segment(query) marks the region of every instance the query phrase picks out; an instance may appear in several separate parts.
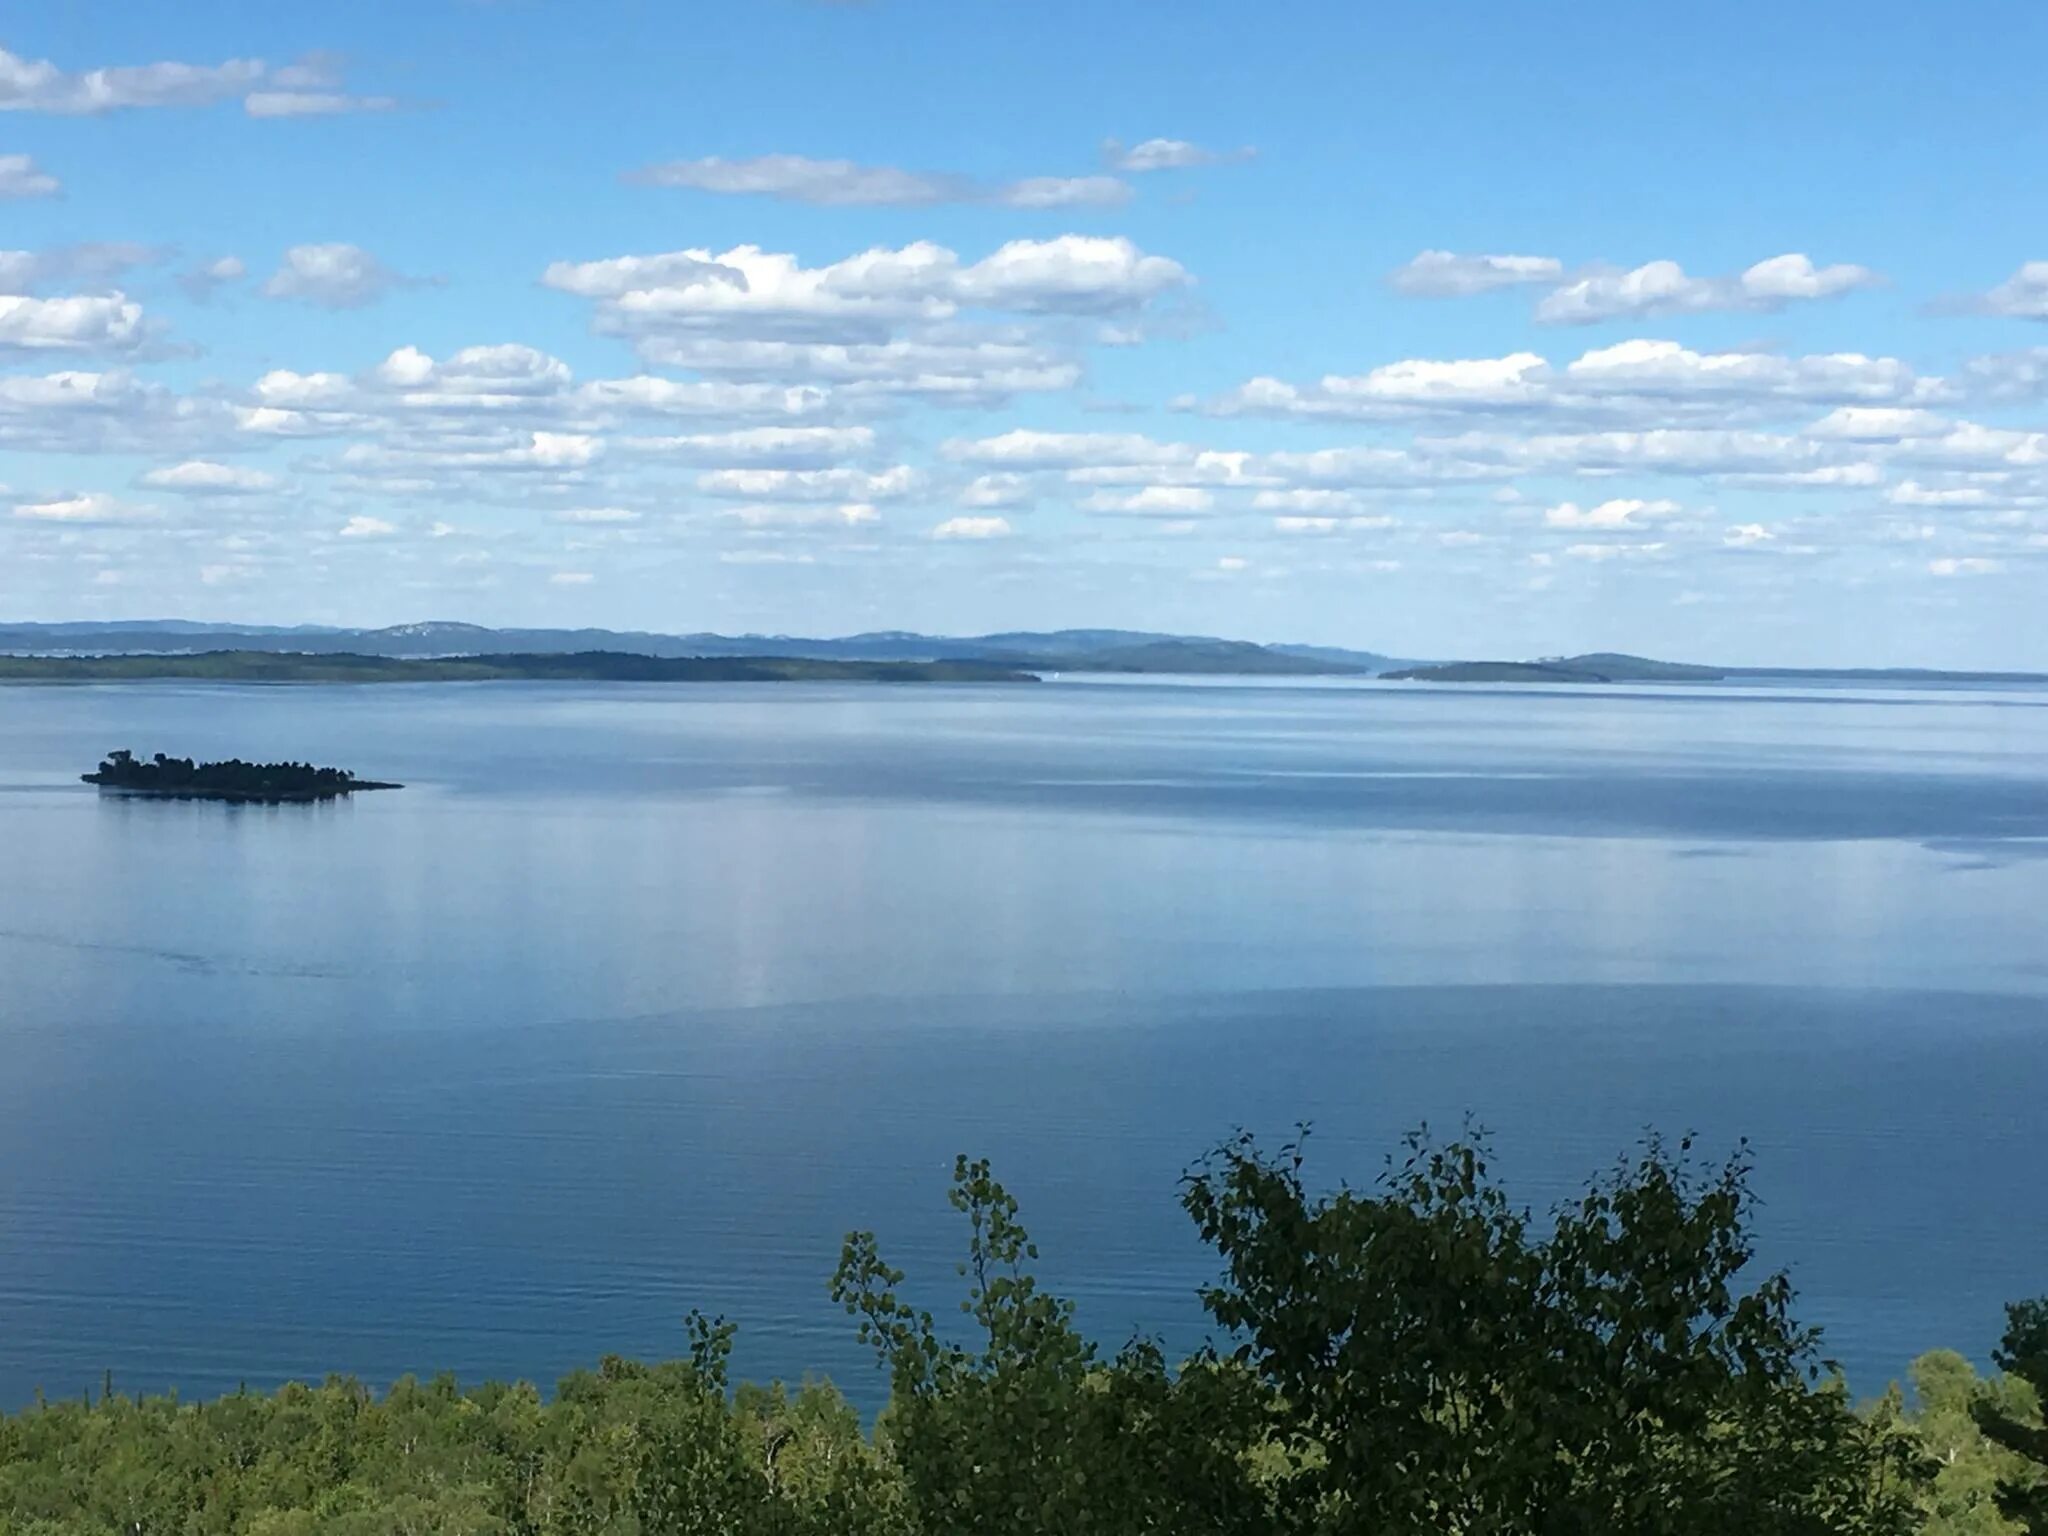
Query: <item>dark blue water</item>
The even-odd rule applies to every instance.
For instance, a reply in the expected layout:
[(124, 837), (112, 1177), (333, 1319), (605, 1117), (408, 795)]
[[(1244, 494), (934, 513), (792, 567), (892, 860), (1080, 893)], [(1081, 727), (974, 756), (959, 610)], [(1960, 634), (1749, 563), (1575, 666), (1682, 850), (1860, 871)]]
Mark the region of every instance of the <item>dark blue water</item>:
[[(674, 1353), (690, 1305), (737, 1318), (748, 1374), (825, 1370), (868, 1402), (880, 1386), (824, 1288), (846, 1228), (867, 1225), (935, 1305), (951, 1297), (961, 1236), (943, 1193), (955, 1151), (992, 1155), (1087, 1325), (1112, 1344), (1138, 1329), (1198, 1341), (1193, 1288), (1210, 1270), (1172, 1199), (1181, 1168), (1239, 1124), (1279, 1137), (1308, 1118), (1315, 1172), (1368, 1180), (1406, 1127), (1483, 1121), (1518, 1195), (1543, 1208), (1657, 1128), (1755, 1149), (1761, 1238), (1861, 1390), (1874, 1391), (1924, 1347), (1988, 1351), (2003, 1300), (2048, 1289), (2039, 1113), (2048, 1091), (2048, 696), (2039, 693), (1584, 692), (1068, 684), (979, 690), (840, 686), (0, 689), (0, 1404), (98, 1382), (205, 1393), (339, 1368), (381, 1383), (408, 1369), (550, 1378), (603, 1352)], [(412, 787), (339, 806), (261, 809), (103, 799), (71, 778), (113, 746), (333, 762)]]

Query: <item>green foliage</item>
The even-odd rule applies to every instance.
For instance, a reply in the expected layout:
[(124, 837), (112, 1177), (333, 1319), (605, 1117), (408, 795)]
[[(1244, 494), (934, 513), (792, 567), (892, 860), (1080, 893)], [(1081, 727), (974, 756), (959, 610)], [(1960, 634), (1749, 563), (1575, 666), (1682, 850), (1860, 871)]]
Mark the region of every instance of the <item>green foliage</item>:
[(2044, 1427), (2043, 1406), (2048, 1403), (2048, 1296), (2008, 1306), (2008, 1325), (1994, 1359), (2016, 1388), (2003, 1399), (1979, 1398), (1971, 1407), (1984, 1436), (2011, 1456), (2014, 1464), (2000, 1480), (1996, 1499), (2005, 1516), (2033, 1536), (2048, 1536), (2048, 1427)]
[(966, 1222), (962, 1343), (909, 1301), (870, 1233), (849, 1235), (832, 1288), (889, 1374), (891, 1401), (871, 1430), (831, 1386), (729, 1386), (732, 1325), (691, 1313), (685, 1359), (654, 1366), (610, 1357), (543, 1396), (530, 1386), (403, 1380), (380, 1398), (345, 1377), (195, 1405), (112, 1393), (0, 1417), (0, 1536), (363, 1536), (428, 1532), (472, 1536), (1125, 1536), (1422, 1536), (1722, 1536), (2004, 1536), (2039, 1529), (2043, 1305), (2016, 1307), (1992, 1380), (1949, 1353), (1916, 1362), (1912, 1411), (1898, 1391), (1861, 1416), (1822, 1372), (1782, 1275), (1751, 1277), (1746, 1164), (1703, 1171), (1656, 1144), (1541, 1223), (1508, 1202), (1478, 1146), (1416, 1139), (1372, 1190), (1311, 1194), (1298, 1146), (1270, 1159), (1244, 1138), (1228, 1143), (1183, 1182), (1182, 1201), (1223, 1266), (1203, 1298), (1229, 1342), (1174, 1367), (1145, 1339), (1106, 1356), (1077, 1330), (1072, 1303), (1041, 1289), (1018, 1205), (983, 1162), (958, 1161), (950, 1201)]
[(1139, 1340), (1107, 1362), (1074, 1328), (1071, 1303), (1042, 1293), (1027, 1266), (1038, 1254), (1018, 1220), (1018, 1204), (993, 1178), (986, 1161), (956, 1163), (950, 1201), (969, 1223), (968, 1295), (962, 1306), (981, 1332), (973, 1348), (942, 1340), (933, 1318), (897, 1295), (905, 1276), (882, 1261), (871, 1233), (854, 1233), (848, 1240), (832, 1288), (890, 1373), (893, 1393), (879, 1431), (901, 1471), (920, 1531), (968, 1533), (1264, 1532), (1272, 1529), (1268, 1499), (1249, 1457), (1264, 1410), (1259, 1389), (1245, 1374), (1200, 1363), (1174, 1376), (1156, 1346)]
[(1244, 1138), (1223, 1147), (1184, 1186), (1184, 1204), (1227, 1268), (1204, 1298), (1216, 1320), (1244, 1339), (1233, 1358), (1271, 1386), (1281, 1407), (1280, 1433), (1300, 1469), (1285, 1487), (1295, 1527), (1335, 1533), (1484, 1532), (1780, 1533), (1910, 1531), (1912, 1466), (1901, 1445), (1851, 1413), (1838, 1390), (1814, 1379), (1813, 1337), (1790, 1320), (1790, 1288), (1781, 1274), (1738, 1288), (1748, 1262), (1746, 1165), (1738, 1161), (1705, 1178), (1654, 1144), (1539, 1231), (1490, 1178), (1482, 1148), (1466, 1143), (1435, 1148), (1418, 1135), (1370, 1195), (1348, 1189), (1317, 1199), (1305, 1189), (1299, 1146), (1271, 1160)]
[(1997, 1491), (2000, 1483), (2024, 1475), (2026, 1463), (1983, 1433), (1976, 1416), (1987, 1410), (2021, 1419), (2035, 1417), (2031, 1391), (2015, 1377), (1980, 1378), (1971, 1363), (1955, 1351), (1937, 1350), (1918, 1357), (1909, 1368), (1914, 1408), (1908, 1414), (1903, 1396), (1896, 1387), (1873, 1409), (1873, 1422), (1907, 1434), (1927, 1473), (1921, 1496), (1925, 1536), (2020, 1536), (2024, 1528), (2005, 1517), (1998, 1508)]

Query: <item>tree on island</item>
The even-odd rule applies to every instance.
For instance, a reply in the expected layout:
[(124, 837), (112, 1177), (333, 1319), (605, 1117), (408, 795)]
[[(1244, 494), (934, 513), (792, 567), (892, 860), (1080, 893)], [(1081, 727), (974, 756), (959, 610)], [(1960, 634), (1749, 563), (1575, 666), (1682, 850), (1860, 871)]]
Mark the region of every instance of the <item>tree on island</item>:
[(96, 773), (82, 776), (85, 782), (119, 790), (164, 795), (263, 801), (327, 799), (363, 790), (394, 788), (399, 786), (358, 779), (350, 770), (320, 767), (301, 762), (249, 763), (238, 758), (201, 764), (190, 758), (172, 758), (158, 751), (147, 763), (138, 760), (126, 749), (110, 752)]

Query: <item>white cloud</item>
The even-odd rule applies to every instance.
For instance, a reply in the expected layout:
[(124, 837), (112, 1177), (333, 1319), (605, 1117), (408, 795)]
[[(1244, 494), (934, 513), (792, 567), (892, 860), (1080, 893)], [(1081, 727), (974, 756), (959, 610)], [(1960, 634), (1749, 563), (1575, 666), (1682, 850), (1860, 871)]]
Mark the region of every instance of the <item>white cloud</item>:
[(1674, 500), (1610, 499), (1587, 509), (1568, 501), (1547, 509), (1544, 515), (1544, 525), (1552, 529), (1575, 530), (1630, 530), (1640, 528), (1651, 522), (1676, 516), (1682, 509)]
[(268, 90), (249, 93), (244, 100), (244, 108), (249, 116), (259, 118), (291, 118), (325, 116), (362, 112), (371, 113), (396, 111), (401, 103), (389, 96), (354, 95), (336, 91)]
[(818, 159), (792, 154), (771, 154), (734, 160), (712, 157), (653, 165), (633, 174), (630, 179), (645, 184), (731, 194), (762, 195), (822, 206), (892, 205), (917, 206), (965, 199), (967, 188), (960, 178), (915, 172), (887, 166), (865, 166), (846, 159)]
[(269, 117), (390, 110), (398, 104), (389, 97), (352, 95), (342, 90), (337, 58), (330, 55), (310, 55), (292, 64), (272, 66), (257, 58), (231, 59), (211, 66), (169, 61), (68, 71), (47, 60), (30, 61), (0, 48), (0, 110), (70, 115), (96, 115), (118, 110), (204, 106), (241, 97), (250, 116)]
[(0, 351), (117, 351), (133, 348), (145, 338), (142, 307), (118, 291), (105, 294), (46, 298), (0, 294)]
[(137, 268), (157, 263), (165, 257), (164, 249), (130, 242), (89, 242), (36, 250), (0, 250), (0, 292), (21, 293), (53, 286), (100, 288)]
[(897, 466), (875, 473), (847, 467), (811, 470), (734, 468), (708, 472), (698, 477), (696, 486), (708, 495), (766, 501), (825, 501), (846, 500), (866, 502), (896, 499), (908, 494), (918, 484), (917, 472), (908, 466)]
[(2024, 262), (2010, 278), (1983, 294), (1973, 307), (1985, 313), (2014, 318), (2048, 320), (2048, 259)]
[(1895, 442), (1909, 439), (1943, 435), (1952, 425), (1949, 419), (1922, 408), (1843, 406), (1837, 408), (1805, 429), (1810, 436), (1874, 443)]
[(262, 80), (265, 66), (257, 59), (240, 59), (209, 66), (168, 62), (67, 72), (49, 61), (29, 61), (0, 48), (0, 111), (28, 111), (72, 115), (94, 114), (125, 108), (203, 105), (242, 94)]
[(1383, 365), (1363, 375), (1328, 375), (1308, 386), (1261, 376), (1207, 403), (1184, 399), (1174, 403), (1215, 416), (1260, 415), (1391, 421), (1425, 415), (1483, 415), (1669, 419), (1674, 410), (1725, 418), (1732, 408), (1760, 413), (1786, 402), (1907, 402), (1941, 397), (1944, 384), (1922, 378), (1902, 360), (1851, 353), (1791, 356), (1755, 351), (1703, 353), (1669, 340), (1635, 339), (1588, 351), (1560, 368), (1529, 351), (1482, 359), (1411, 359)]
[(1102, 147), (1104, 162), (1114, 169), (1134, 173), (1193, 168), (1234, 160), (1253, 158), (1255, 150), (1244, 148), (1228, 153), (1213, 151), (1189, 141), (1155, 136), (1128, 147), (1114, 139), (1105, 141)]
[(1758, 523), (1731, 525), (1725, 530), (1723, 543), (1730, 548), (1752, 548), (1776, 540), (1776, 534), (1765, 525)]
[(1101, 490), (1092, 494), (1082, 503), (1083, 509), (1091, 512), (1146, 516), (1185, 516), (1207, 513), (1214, 507), (1214, 497), (1211, 492), (1195, 487), (1152, 485), (1124, 495)]
[(274, 490), (280, 483), (276, 476), (254, 468), (201, 460), (189, 461), (149, 471), (141, 477), (142, 485), (194, 495), (231, 495), (254, 494)]
[(0, 199), (21, 199), (54, 196), (61, 190), (58, 179), (40, 170), (28, 153), (0, 154)]
[(370, 304), (407, 281), (361, 247), (337, 242), (294, 246), (285, 252), (279, 269), (264, 283), (263, 292), (267, 297), (303, 302), (331, 309), (354, 308)]
[(701, 249), (548, 266), (541, 281), (552, 288), (597, 300), (606, 327), (626, 334), (677, 328), (752, 337), (831, 341), (880, 340), (900, 322), (948, 320), (962, 306), (1030, 313), (1108, 314), (1133, 309), (1190, 279), (1178, 262), (1144, 253), (1125, 238), (1066, 235), (1047, 240), (1014, 240), (979, 262), (964, 266), (953, 251), (924, 241), (897, 249), (875, 248), (822, 268), (804, 268), (794, 256), (742, 245), (717, 254)]
[(1885, 499), (1892, 505), (1910, 507), (1980, 508), (1999, 504), (2000, 499), (1982, 485), (1929, 486), (1913, 479), (1907, 479), (1889, 489)]
[(1662, 542), (1636, 544), (1584, 543), (1572, 545), (1563, 550), (1566, 557), (1595, 563), (1650, 558), (1661, 554), (1668, 547)]
[(738, 159), (710, 157), (657, 164), (632, 174), (629, 179), (643, 184), (727, 194), (757, 195), (818, 206), (929, 206), (946, 203), (990, 202), (1020, 208), (1116, 205), (1129, 199), (1129, 185), (1110, 176), (1036, 176), (994, 186), (983, 186), (969, 177), (789, 154), (770, 154)]
[(1694, 278), (1672, 260), (1653, 261), (1627, 271), (1598, 271), (1557, 287), (1537, 307), (1535, 318), (1543, 324), (1583, 324), (1625, 317), (1715, 311), (1772, 311), (1790, 302), (1828, 298), (1877, 284), (1878, 276), (1865, 267), (1846, 264), (1818, 267), (1804, 254), (1791, 253), (1760, 261), (1733, 278)]
[(1100, 175), (1072, 177), (1044, 176), (1026, 178), (1006, 185), (997, 192), (994, 200), (1006, 206), (1023, 209), (1118, 206), (1128, 201), (1131, 195), (1130, 186), (1118, 178)]
[(950, 458), (969, 463), (1011, 467), (1058, 468), (1092, 464), (1163, 464), (1187, 458), (1195, 451), (1182, 445), (1161, 444), (1139, 434), (1060, 433), (1015, 429), (996, 436), (977, 440), (955, 439), (942, 444), (941, 453)]
[(1931, 560), (1927, 568), (1930, 574), (1940, 577), (1947, 577), (1994, 574), (2004, 570), (2003, 563), (1996, 559), (1981, 557), (1944, 557)]
[(931, 530), (931, 537), (940, 540), (984, 540), (1010, 536), (1013, 532), (1011, 524), (1002, 516), (958, 516), (942, 521)]
[(868, 502), (848, 502), (835, 506), (812, 505), (799, 503), (739, 506), (721, 514), (750, 528), (760, 529), (782, 527), (861, 527), (880, 523), (881, 517), (878, 508)]
[(2031, 399), (2048, 395), (2048, 347), (2035, 347), (2014, 352), (1978, 357), (1966, 363), (1963, 372), (1966, 383), (1974, 390), (1992, 399)]
[(722, 464), (770, 464), (788, 467), (823, 467), (845, 458), (865, 455), (875, 447), (875, 433), (868, 427), (777, 427), (746, 428), (726, 432), (623, 439), (622, 446), (635, 450)]
[(1563, 277), (1563, 263), (1554, 257), (1526, 255), (1466, 255), (1443, 250), (1425, 250), (1388, 276), (1390, 284), (1400, 292), (1421, 297), (1465, 297), (1514, 286), (1555, 283)]
[(196, 302), (205, 303), (221, 288), (242, 281), (247, 275), (247, 266), (239, 257), (229, 255), (196, 264), (179, 275), (178, 281), (182, 289)]
[(1023, 475), (999, 472), (977, 476), (959, 493), (958, 502), (965, 507), (986, 509), (1013, 508), (1027, 504), (1032, 498), (1030, 483)]
[(554, 572), (548, 578), (551, 584), (562, 586), (583, 586), (593, 584), (596, 576), (591, 572), (562, 570)]
[(18, 502), (13, 508), (14, 518), (30, 521), (85, 525), (114, 523), (154, 517), (153, 509), (124, 503), (105, 493), (91, 492), (69, 497), (39, 502)]
[(389, 537), (397, 532), (395, 525), (383, 519), (366, 515), (356, 515), (349, 518), (339, 532), (340, 537), (352, 539), (375, 539)]
[(638, 522), (643, 518), (641, 513), (631, 509), (607, 506), (566, 509), (553, 514), (553, 521), (575, 525), (608, 526), (626, 525)]
[(957, 289), (961, 301), (991, 308), (1043, 313), (1108, 314), (1137, 308), (1160, 294), (1188, 283), (1186, 269), (1170, 258), (1144, 254), (1128, 238), (1064, 235), (1050, 240), (1014, 240), (960, 273)]

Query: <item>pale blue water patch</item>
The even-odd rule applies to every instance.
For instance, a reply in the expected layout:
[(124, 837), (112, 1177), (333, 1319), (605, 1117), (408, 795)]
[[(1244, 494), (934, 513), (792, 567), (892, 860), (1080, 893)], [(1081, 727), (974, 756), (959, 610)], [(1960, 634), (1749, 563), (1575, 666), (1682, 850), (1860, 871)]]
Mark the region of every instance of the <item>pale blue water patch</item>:
[[(2047, 1090), (2048, 696), (2037, 692), (1634, 689), (1625, 692), (1065, 684), (980, 688), (778, 685), (0, 689), (0, 1403), (116, 1379), (202, 1392), (329, 1369), (551, 1375), (605, 1351), (672, 1352), (690, 1304), (737, 1317), (749, 1372), (826, 1368), (871, 1399), (876, 1386), (823, 1287), (846, 1227), (875, 1226), (895, 1261), (946, 1285), (958, 1239), (942, 1188), (955, 1150), (995, 1155), (1091, 1327), (1199, 1338), (1191, 1289), (1208, 1271), (1172, 1201), (1180, 1168), (1235, 1126), (1316, 1121), (1316, 1167), (1364, 1179), (1409, 1124), (1484, 1120), (1518, 1189), (1541, 1206), (1612, 1160), (1648, 1125), (1756, 1144), (1766, 1245), (1866, 1391), (1936, 1343), (1985, 1353), (2004, 1299), (2048, 1289), (2048, 1214), (2031, 1117)], [(334, 806), (258, 808), (103, 799), (74, 776), (117, 747), (331, 762), (411, 787)]]

